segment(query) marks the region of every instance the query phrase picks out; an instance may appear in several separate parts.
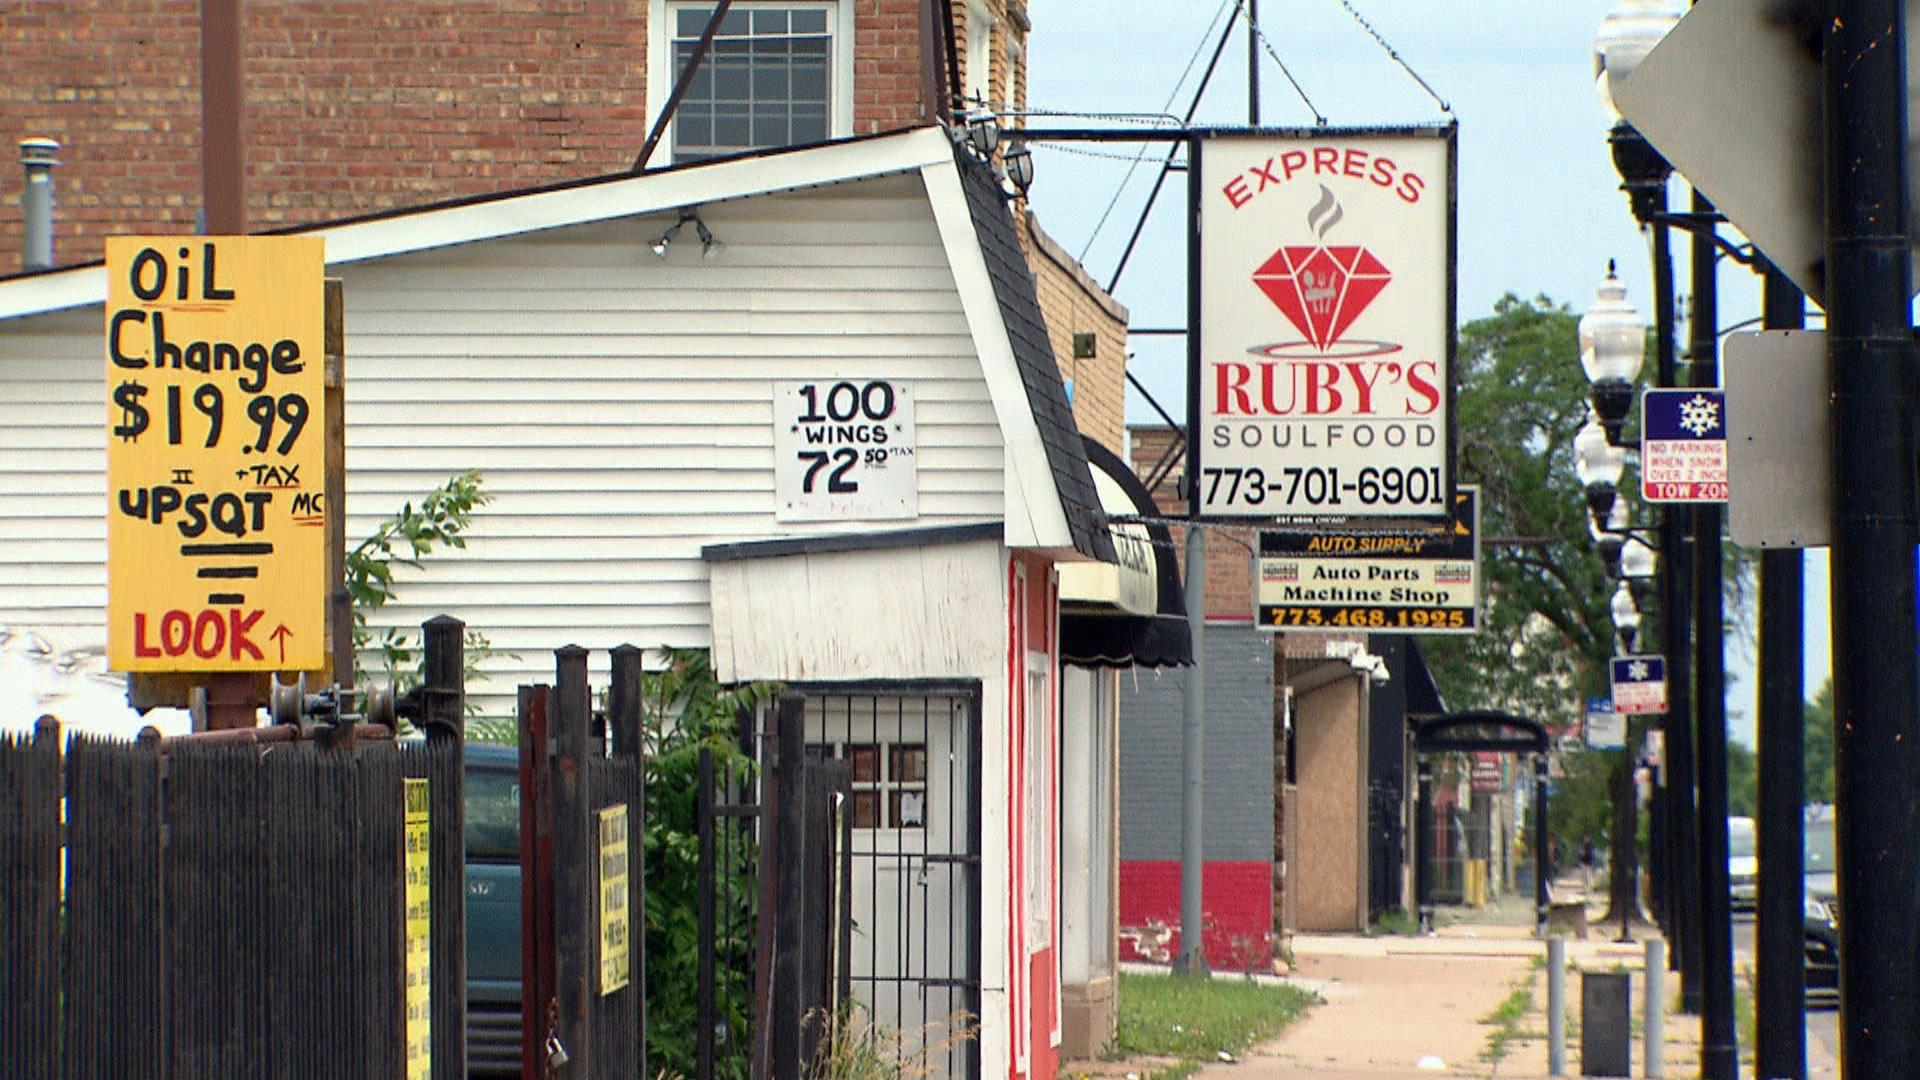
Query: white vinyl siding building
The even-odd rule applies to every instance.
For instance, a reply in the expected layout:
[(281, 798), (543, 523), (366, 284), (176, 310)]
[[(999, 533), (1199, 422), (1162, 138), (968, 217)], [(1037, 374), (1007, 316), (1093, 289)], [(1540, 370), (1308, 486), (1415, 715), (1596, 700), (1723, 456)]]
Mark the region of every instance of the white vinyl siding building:
[[(602, 219), (531, 232), (509, 231), (519, 197), (491, 204), (503, 235), (340, 264), (333, 260), (373, 241), (361, 231), (432, 232), (404, 217), (321, 230), (347, 299), (348, 544), (371, 532), (379, 520), (465, 469), (479, 470), (493, 502), (477, 511), (466, 550), (434, 554), (422, 570), (397, 573), (398, 601), (376, 614), (377, 625), (410, 628), (436, 613), (454, 613), (503, 652), (486, 660), (476, 702), (490, 714), (510, 714), (515, 685), (550, 677), (556, 645), (711, 646), (705, 544), (860, 529), (860, 522), (776, 522), (772, 423), (776, 384), (797, 380), (886, 378), (911, 385), (916, 400), (918, 517), (872, 527), (931, 526), (1040, 518), (1008, 503), (1009, 460), (999, 412), (1023, 403), (1015, 374), (997, 407), (973, 333), (991, 293), (963, 302), (949, 246), (976, 244), (962, 204), (943, 223), (920, 166), (953, 168), (943, 134), (933, 131), (810, 152), (850, 157), (883, 146), (913, 166), (822, 187), (699, 203), (700, 216), (724, 246), (706, 259), (689, 228), (661, 259), (648, 246), (677, 220), (680, 192), (659, 193), (670, 204), (633, 215), (609, 204)], [(106, 592), (102, 311), (99, 303), (9, 318), (0, 287), (0, 622), (34, 628), (68, 649), (103, 645)], [(771, 158), (692, 169), (699, 173), (759, 172)], [(551, 194), (589, 202), (592, 186)], [(487, 203), (418, 215), (488, 211)], [(608, 197), (645, 204), (646, 190)]]

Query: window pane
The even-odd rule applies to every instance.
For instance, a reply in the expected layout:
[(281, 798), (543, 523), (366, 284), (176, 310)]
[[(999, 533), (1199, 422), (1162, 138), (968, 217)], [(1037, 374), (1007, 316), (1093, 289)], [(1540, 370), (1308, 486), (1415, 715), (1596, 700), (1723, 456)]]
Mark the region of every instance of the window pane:
[(906, 745), (891, 746), (889, 758), (889, 779), (895, 783), (923, 783), (926, 779), (926, 749), (924, 744)]
[(853, 826), (857, 828), (880, 828), (880, 797), (878, 792), (872, 791), (854, 792), (851, 799), (851, 813)]
[(764, 146), (786, 144), (789, 140), (789, 135), (786, 110), (778, 107), (763, 106), (755, 109), (753, 125), (753, 140), (755, 145)]
[(889, 826), (895, 828), (924, 828), (926, 824), (926, 792), (922, 790), (891, 791), (889, 798)]
[(790, 70), (787, 65), (779, 63), (765, 63), (753, 69), (753, 98), (760, 103), (784, 103), (790, 95)]
[(678, 113), (676, 121), (676, 145), (694, 145), (703, 146), (712, 144), (713, 129), (710, 111), (691, 109), (683, 105)]
[(730, 36), (746, 36), (749, 32), (749, 14), (737, 6), (731, 8), (723, 20), (719, 33)]
[(826, 65), (802, 60), (790, 66), (790, 95), (795, 102), (826, 103), (828, 87), (828, 70)]
[(749, 98), (750, 68), (742, 62), (730, 61), (713, 65), (713, 95), (717, 100), (732, 102), (746, 102)]
[(792, 12), (792, 28), (795, 33), (825, 33), (827, 16), (824, 10), (800, 10)]
[(753, 31), (756, 36), (787, 33), (789, 26), (789, 12), (785, 9), (763, 9), (752, 12), (752, 21)]
[(790, 125), (790, 140), (794, 143), (807, 143), (825, 141), (828, 137), (828, 126), (824, 113), (811, 117), (795, 115)]
[(711, 16), (712, 8), (680, 8), (676, 15), (676, 36), (684, 38), (697, 38), (703, 31), (705, 23)]
[(715, 120), (713, 145), (721, 147), (744, 148), (754, 145), (750, 139), (750, 127), (748, 119), (744, 112), (732, 109), (727, 109), (717, 113)]
[(853, 782), (865, 784), (879, 783), (880, 779), (880, 750), (878, 746), (870, 744), (863, 745), (848, 745), (845, 749), (845, 758), (850, 764)]

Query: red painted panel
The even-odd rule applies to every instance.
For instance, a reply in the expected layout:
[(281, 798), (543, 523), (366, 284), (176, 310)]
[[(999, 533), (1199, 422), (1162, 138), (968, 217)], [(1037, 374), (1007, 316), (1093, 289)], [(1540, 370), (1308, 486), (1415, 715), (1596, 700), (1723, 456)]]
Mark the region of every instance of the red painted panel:
[[(1210, 861), (1203, 866), (1202, 889), (1205, 951), (1210, 968), (1220, 971), (1267, 970), (1272, 960), (1273, 891), (1271, 863)], [(1128, 961), (1168, 962), (1180, 952), (1180, 865), (1178, 861), (1123, 861), (1120, 866), (1120, 958)]]

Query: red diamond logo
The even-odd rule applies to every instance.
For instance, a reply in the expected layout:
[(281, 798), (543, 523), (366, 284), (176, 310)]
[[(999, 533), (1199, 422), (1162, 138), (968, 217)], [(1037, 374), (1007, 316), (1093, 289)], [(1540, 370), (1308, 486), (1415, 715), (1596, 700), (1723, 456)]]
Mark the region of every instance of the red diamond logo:
[(1324, 352), (1338, 340), (1389, 283), (1392, 275), (1370, 252), (1359, 246), (1302, 246), (1282, 246), (1252, 274), (1254, 283), (1314, 346)]

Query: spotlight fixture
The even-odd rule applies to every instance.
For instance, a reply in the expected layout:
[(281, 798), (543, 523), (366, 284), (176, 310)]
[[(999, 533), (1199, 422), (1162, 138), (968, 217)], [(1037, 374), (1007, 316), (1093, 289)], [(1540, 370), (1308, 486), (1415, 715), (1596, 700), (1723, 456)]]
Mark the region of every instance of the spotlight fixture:
[(690, 223), (694, 226), (696, 234), (702, 244), (703, 258), (714, 259), (724, 246), (699, 217), (694, 209), (686, 208), (681, 210), (677, 221), (665, 230), (661, 236), (650, 242), (649, 247), (655, 256), (664, 259), (668, 257), (672, 243), (684, 226)]

